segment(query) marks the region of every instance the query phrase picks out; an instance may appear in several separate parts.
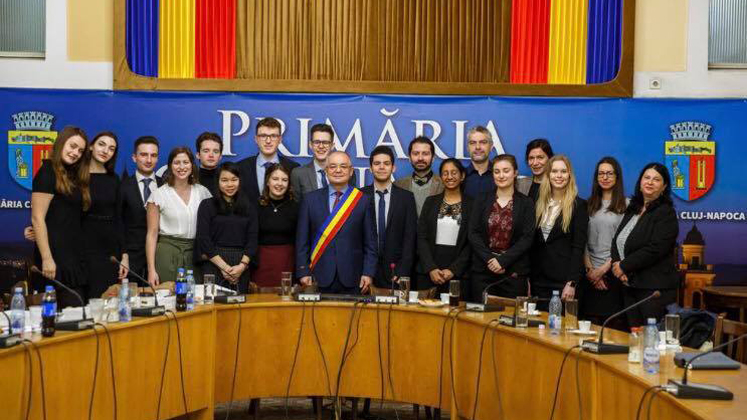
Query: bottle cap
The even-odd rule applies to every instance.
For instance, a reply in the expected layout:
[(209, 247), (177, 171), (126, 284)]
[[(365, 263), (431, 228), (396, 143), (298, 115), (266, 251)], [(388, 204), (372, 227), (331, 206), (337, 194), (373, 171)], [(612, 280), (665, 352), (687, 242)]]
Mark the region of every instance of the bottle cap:
[(557, 290), (553, 290), (553, 296), (557, 296), (559, 295), (559, 291)]
[(54, 292), (54, 290), (53, 286), (49, 285), (48, 284), (45, 288), (45, 292)]
[(22, 293), (23, 291), (24, 290), (20, 287), (16, 287), (14, 290), (14, 293)]
[(187, 274), (193, 274), (193, 270), (192, 269), (188, 269), (187, 272)]
[(185, 269), (181, 267), (177, 269), (178, 273), (184, 273)]
[(128, 284), (129, 282), (128, 278), (123, 278), (122, 280), (122, 284)]
[(655, 325), (656, 323), (656, 319), (654, 318), (648, 318), (647, 322), (649, 326), (650, 325)]

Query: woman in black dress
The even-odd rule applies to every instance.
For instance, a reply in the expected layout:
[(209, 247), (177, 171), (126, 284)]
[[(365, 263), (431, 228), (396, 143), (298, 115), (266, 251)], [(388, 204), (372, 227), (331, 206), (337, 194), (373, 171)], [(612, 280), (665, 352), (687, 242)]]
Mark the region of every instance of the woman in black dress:
[[(115, 173), (115, 166), (118, 149), (118, 140), (113, 132), (103, 132), (96, 135), (90, 143), (82, 162), (80, 170), (80, 179), (89, 185), (91, 204), (89, 210), (84, 213), (82, 222), (84, 255), (87, 277), (87, 294), (89, 298), (98, 298), (112, 285), (126, 276), (129, 265), (128, 255), (123, 252), (123, 231), (120, 208), (120, 180)], [(109, 260), (112, 255), (122, 262), (122, 266), (114, 264)]]
[(488, 294), (511, 298), (528, 295), (528, 277), (530, 270), (529, 251), (533, 243), (535, 224), (535, 209), (533, 200), (516, 190), (515, 183), (518, 173), (516, 158), (509, 154), (503, 154), (494, 158), (490, 166), (496, 188), (493, 192), (485, 193), (477, 198), (472, 210), (469, 237), (475, 256), (472, 260), (472, 296), (474, 300), (484, 301)]
[(679, 277), (675, 263), (675, 246), (679, 231), (678, 222), (670, 194), (671, 188), (669, 173), (666, 167), (659, 163), (650, 163), (642, 170), (635, 187), (635, 192), (619, 226), (612, 244), (612, 273), (627, 287), (623, 288), (624, 305), (628, 306), (651, 295), (655, 290), (659, 290), (661, 295), (627, 312), (629, 327), (635, 327), (645, 325), (647, 317), (659, 320), (665, 316), (667, 305), (676, 302), (679, 283)]
[(294, 272), (295, 260), (295, 244), (296, 228), (300, 205), (294, 198), (290, 185), (290, 171), (279, 164), (274, 164), (266, 170), (264, 188), (259, 198), (258, 217), (260, 221), (258, 240), (258, 257), (252, 268), (252, 281), (262, 287), (280, 287), (282, 272)]
[(444, 192), (427, 198), (424, 203), (418, 221), (418, 247), (417, 284), (429, 287), (437, 287), (438, 293), (448, 293), (450, 279), (461, 279), (462, 292), (466, 300), (469, 290), (465, 276), (468, 272), (470, 257), (470, 250), (468, 238), (468, 225), (471, 200), (461, 192), (466, 172), (461, 162), (453, 157), (443, 161), (440, 166), (440, 176), (444, 186)]
[(237, 163), (227, 162), (218, 167), (218, 194), (211, 198), (203, 200), (200, 204), (197, 216), (197, 230), (195, 248), (196, 260), (208, 260), (203, 266), (203, 274), (213, 274), (217, 280), (224, 279), (233, 284), (238, 283), (240, 293), (248, 293), (249, 273), (246, 269), (255, 256), (257, 247), (257, 219), (256, 208), (243, 193), (240, 186), (240, 171)]
[[(86, 277), (83, 262), (81, 218), (83, 209), (88, 209), (90, 205), (90, 196), (87, 185), (81, 183), (78, 176), (80, 160), (85, 152), (87, 141), (86, 133), (78, 127), (67, 126), (63, 129), (58, 136), (52, 149), (51, 159), (44, 161), (33, 179), (32, 198), (32, 222), (36, 243), (34, 258), (35, 265), (41, 268), (43, 276), (34, 275), (33, 280), (35, 289), (42, 291), (47, 283), (45, 278), (56, 279), (85, 296)], [(59, 308), (79, 305), (76, 297), (56, 287)]]

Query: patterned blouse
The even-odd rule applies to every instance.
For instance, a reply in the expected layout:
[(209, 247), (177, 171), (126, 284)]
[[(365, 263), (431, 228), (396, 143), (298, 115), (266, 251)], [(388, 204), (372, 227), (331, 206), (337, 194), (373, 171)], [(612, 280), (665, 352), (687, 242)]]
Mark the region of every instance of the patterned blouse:
[(451, 204), (445, 203), (447, 202), (443, 200), (439, 208), (438, 217), (440, 219), (446, 217), (450, 217), (455, 220), (461, 225), (462, 213), (462, 202)]
[(512, 215), (513, 213), (513, 200), (510, 200), (505, 207), (501, 207), (497, 200), (494, 204), (488, 219), (489, 248), (494, 252), (502, 253), (509, 248), (513, 225)]

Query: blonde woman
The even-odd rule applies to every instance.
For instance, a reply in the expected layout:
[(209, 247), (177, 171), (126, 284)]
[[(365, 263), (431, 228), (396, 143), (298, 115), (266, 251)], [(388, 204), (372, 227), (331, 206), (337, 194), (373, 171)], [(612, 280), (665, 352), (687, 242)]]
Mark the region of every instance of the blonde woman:
[(531, 294), (539, 298), (538, 307), (546, 311), (554, 290), (561, 291), (562, 300), (573, 299), (576, 295), (576, 286), (584, 277), (584, 253), (586, 245), (589, 220), (586, 201), (578, 197), (577, 185), (570, 160), (565, 155), (556, 155), (548, 161), (547, 168), (542, 177), (535, 213), (536, 227), (534, 244), (531, 252), (532, 266), (530, 280)]

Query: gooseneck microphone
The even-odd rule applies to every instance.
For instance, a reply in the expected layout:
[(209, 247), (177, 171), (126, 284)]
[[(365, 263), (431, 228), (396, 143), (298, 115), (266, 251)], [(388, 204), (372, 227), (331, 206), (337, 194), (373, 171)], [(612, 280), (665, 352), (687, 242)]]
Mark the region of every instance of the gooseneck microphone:
[(504, 310), (505, 306), (498, 304), (488, 304), (488, 291), (492, 288), (512, 278), (507, 276), (503, 278), (490, 284), (483, 289), (482, 296), (482, 303), (476, 303), (466, 302), (466, 310), (473, 312), (499, 312)]
[(670, 379), (668, 383), (667, 391), (678, 398), (685, 399), (725, 400), (733, 400), (733, 393), (722, 387), (715, 385), (688, 383), (687, 377), (688, 375), (688, 370), (695, 360), (704, 356), (715, 352), (729, 345), (742, 339), (747, 338), (747, 334), (743, 334), (731, 340), (725, 342), (707, 352), (700, 353), (691, 358), (683, 367), (684, 370), (682, 380), (678, 381)]
[[(56, 322), (54, 327), (58, 330), (69, 331), (81, 331), (87, 329), (93, 328), (94, 323), (92, 319), (88, 319), (85, 309), (85, 303), (81, 296), (73, 289), (54, 278), (43, 277), (59, 287), (74, 295), (78, 300), (83, 312), (83, 319), (75, 321)], [(36, 266), (32, 266), (31, 271), (42, 276), (44, 276), (43, 272)]]
[(582, 344), (582, 349), (589, 352), (597, 354), (623, 354), (628, 353), (629, 349), (628, 345), (608, 344), (603, 343), (603, 333), (605, 328), (609, 321), (650, 300), (661, 296), (661, 292), (657, 290), (647, 297), (635, 303), (612, 315), (607, 318), (602, 325), (599, 335), (598, 340), (585, 340)]
[(131, 311), (133, 316), (142, 317), (150, 317), (159, 316), (165, 314), (165, 307), (158, 304), (158, 300), (156, 290), (149, 282), (137, 273), (130, 270), (130, 268), (122, 263), (114, 256), (110, 256), (109, 260), (114, 264), (123, 267), (127, 269), (129, 274), (133, 275), (134, 278), (144, 284), (152, 290), (154, 298), (154, 306), (142, 308), (132, 308)]

